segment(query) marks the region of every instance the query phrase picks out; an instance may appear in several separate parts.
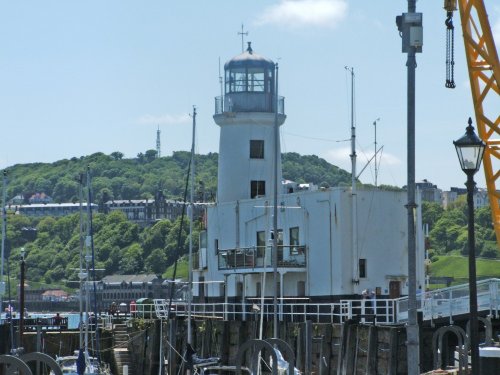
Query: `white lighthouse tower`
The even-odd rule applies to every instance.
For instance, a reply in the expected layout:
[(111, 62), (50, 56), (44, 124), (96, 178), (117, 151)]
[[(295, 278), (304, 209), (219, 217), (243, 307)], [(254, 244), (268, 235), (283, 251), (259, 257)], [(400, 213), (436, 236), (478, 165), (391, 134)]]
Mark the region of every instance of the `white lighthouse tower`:
[[(228, 61), (224, 66), (225, 74), (224, 96), (216, 98), (216, 109), (213, 120), (220, 126), (220, 139), (218, 169), (218, 188), (217, 201), (220, 203), (260, 197), (272, 197), (275, 181), (281, 181), (281, 158), (279, 138), (275, 140), (275, 134), (279, 134), (275, 127), (282, 125), (286, 118), (284, 111), (284, 98), (277, 98), (277, 87), (276, 64), (272, 61), (253, 52), (250, 42), (246, 51)], [(277, 166), (278, 176), (274, 179), (275, 158), (278, 154)]]

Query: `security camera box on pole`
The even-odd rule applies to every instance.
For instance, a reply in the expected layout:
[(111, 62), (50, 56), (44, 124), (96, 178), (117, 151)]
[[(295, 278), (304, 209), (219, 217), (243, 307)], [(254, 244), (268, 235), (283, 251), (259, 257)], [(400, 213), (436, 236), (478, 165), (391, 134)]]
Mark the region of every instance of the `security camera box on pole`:
[(403, 13), (402, 16), (397, 16), (396, 21), (398, 28), (402, 35), (402, 53), (409, 53), (412, 47), (416, 53), (422, 53), (423, 39), (422, 13)]

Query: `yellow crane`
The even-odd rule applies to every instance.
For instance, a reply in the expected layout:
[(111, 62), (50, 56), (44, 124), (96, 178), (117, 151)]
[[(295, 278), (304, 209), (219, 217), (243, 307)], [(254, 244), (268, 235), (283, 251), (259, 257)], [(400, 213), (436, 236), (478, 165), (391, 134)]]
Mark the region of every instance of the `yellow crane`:
[(454, 88), (453, 71), (454, 66), (453, 55), (454, 44), (453, 39), (453, 27), (452, 20), (453, 14), (458, 8), (460, 15), (464, 43), (477, 128), (480, 137), (486, 144), (483, 160), (487, 189), (491, 207), (492, 219), (497, 241), (497, 245), (500, 251), (500, 194), (498, 186), (500, 175), (500, 65), (497, 51), (485, 6), (484, 0), (444, 0), (444, 8), (447, 12), (446, 24), (448, 29), (447, 40), (447, 68), (446, 87)]

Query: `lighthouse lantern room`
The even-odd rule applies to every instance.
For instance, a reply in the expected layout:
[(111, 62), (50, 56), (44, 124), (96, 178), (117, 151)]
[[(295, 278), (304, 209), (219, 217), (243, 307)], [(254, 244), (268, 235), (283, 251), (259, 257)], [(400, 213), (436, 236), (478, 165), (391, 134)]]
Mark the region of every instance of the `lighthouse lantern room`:
[[(281, 167), (279, 139), (274, 143), (274, 128), (283, 124), (286, 118), (284, 111), (284, 98), (277, 96), (278, 89), (277, 78), (277, 66), (273, 61), (253, 52), (250, 42), (246, 51), (228, 61), (224, 67), (224, 95), (216, 98), (214, 121), (221, 127), (220, 134), (217, 202), (230, 202), (243, 199), (250, 199), (260, 197), (270, 197), (276, 181), (281, 181)], [(275, 182), (273, 175), (275, 158), (278, 154), (278, 177)]]

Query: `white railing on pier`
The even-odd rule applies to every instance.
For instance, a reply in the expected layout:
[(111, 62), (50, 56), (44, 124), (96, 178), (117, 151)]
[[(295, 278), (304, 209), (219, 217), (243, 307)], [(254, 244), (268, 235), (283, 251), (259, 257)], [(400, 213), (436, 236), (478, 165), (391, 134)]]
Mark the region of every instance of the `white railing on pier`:
[[(469, 283), (460, 285), (422, 293), (417, 296), (417, 310), (422, 312), (423, 320), (432, 320), (445, 318), (449, 319), (450, 324), (452, 324), (455, 316), (461, 315), (469, 313)], [(500, 304), (500, 279), (488, 279), (477, 282), (477, 296), (478, 312), (487, 311), (489, 315), (499, 318)], [(403, 297), (395, 300), (397, 313), (396, 322), (405, 322), (408, 318), (408, 297)]]
[[(344, 300), (333, 303), (285, 303), (278, 306), (279, 321), (303, 322), (309, 320), (320, 322), (341, 323), (351, 319), (358, 319), (363, 322), (393, 323), (395, 318), (395, 307), (394, 300), (388, 299), (379, 299), (375, 300)], [(257, 320), (262, 317), (267, 320), (272, 320), (274, 316), (274, 307), (272, 303), (266, 303), (258, 306), (258, 310), (252, 308), (258, 305), (252, 303), (191, 303), (191, 315), (196, 319), (244, 320)], [(156, 299), (151, 307), (144, 306), (144, 311), (154, 311), (157, 319), (165, 319), (174, 316), (187, 316), (187, 304), (183, 302), (171, 304), (169, 316), (168, 300), (162, 299)], [(139, 311), (137, 317), (145, 317)]]
[[(279, 321), (303, 322), (309, 320), (320, 322), (341, 323), (351, 319), (356, 319), (362, 322), (380, 324), (400, 324), (406, 322), (408, 318), (408, 296), (396, 299), (359, 299), (343, 300), (333, 303), (313, 303), (307, 302), (301, 303), (287, 302), (278, 304)], [(417, 308), (421, 313), (424, 321), (446, 318), (452, 324), (455, 316), (469, 314), (469, 289), (468, 284), (461, 285), (422, 293), (417, 296)], [(191, 313), (194, 319), (247, 320), (257, 320), (262, 317), (267, 320), (272, 320), (274, 316), (274, 304), (270, 303), (259, 304), (247, 303), (191, 303)], [(478, 282), (477, 286), (478, 298), (478, 311), (482, 312), (486, 311), (490, 315), (500, 318), (500, 279), (489, 279)], [(166, 319), (173, 316), (187, 316), (187, 303), (176, 301), (171, 304), (169, 313), (169, 301), (164, 299), (156, 299), (152, 305), (142, 305), (137, 307), (137, 311), (131, 315), (136, 317)]]

